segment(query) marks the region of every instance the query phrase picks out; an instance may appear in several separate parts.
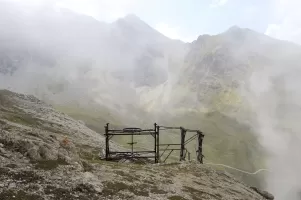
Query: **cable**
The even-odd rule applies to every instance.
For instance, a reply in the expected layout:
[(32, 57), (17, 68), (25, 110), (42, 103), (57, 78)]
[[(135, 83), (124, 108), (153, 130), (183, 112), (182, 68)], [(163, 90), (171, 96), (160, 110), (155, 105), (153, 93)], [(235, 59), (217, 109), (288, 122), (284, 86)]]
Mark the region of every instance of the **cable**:
[[(229, 166), (230, 165), (221, 164), (219, 163), (205, 162), (202, 164), (206, 165), (221, 166), (231, 169), (247, 174), (251, 175), (255, 175), (263, 171), (272, 172), (269, 170), (264, 168), (260, 169), (256, 170), (258, 171), (252, 172), (244, 171), (244, 170)], [(176, 156), (170, 155), (170, 157), (179, 158)], [(144, 149), (149, 150), (148, 148), (140, 147), (140, 148)]]
[(235, 168), (224, 164), (209, 163), (205, 163), (203, 164), (207, 165), (222, 166), (228, 168), (241, 172), (247, 174), (251, 175), (255, 175), (259, 173), (259, 172), (266, 171), (270, 172), (270, 170), (266, 169), (263, 168), (258, 170), (254, 172), (250, 172)]

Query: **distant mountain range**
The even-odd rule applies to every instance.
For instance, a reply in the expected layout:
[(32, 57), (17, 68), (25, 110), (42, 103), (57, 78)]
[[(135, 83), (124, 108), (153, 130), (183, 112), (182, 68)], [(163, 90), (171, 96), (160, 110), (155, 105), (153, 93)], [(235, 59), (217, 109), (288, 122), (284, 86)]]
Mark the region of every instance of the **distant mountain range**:
[(241, 91), (246, 89), (248, 80), (254, 70), (266, 68), (275, 68), (285, 63), (287, 67), (297, 67), (301, 50), (300, 46), (276, 40), (248, 29), (233, 27), (221, 34), (212, 36), (206, 35), (200, 35), (193, 43), (187, 43), (167, 38), (134, 15), (129, 15), (110, 24), (98, 21), (90, 17), (78, 14), (66, 9), (58, 9), (49, 8), (41, 10), (30, 10), (30, 8), (19, 7), (11, 3), (3, 2), (0, 9), (0, 21), (1, 25), (0, 40), (0, 67), (2, 87), (10, 88), (19, 92), (32, 93), (45, 99), (57, 102), (68, 101), (85, 97), (85, 101), (89, 100), (118, 111), (122, 108), (135, 106), (148, 111), (159, 111), (163, 109), (169, 112), (181, 109), (206, 112), (210, 111), (235, 112), (248, 109), (246, 105), (247, 100), (241, 95)]
[[(253, 135), (254, 129), (244, 126), (252, 123), (256, 116), (252, 109), (252, 89), (262, 87), (261, 83), (267, 81), (266, 77), (272, 77), (271, 81), (279, 82), (277, 76), (285, 69), (293, 74), (300, 66), (301, 47), (295, 44), (274, 39), (251, 30), (233, 27), (218, 35), (202, 35), (190, 44), (167, 38), (134, 15), (129, 15), (112, 23), (100, 22), (91, 17), (78, 14), (66, 9), (56, 9), (49, 7), (37, 10), (18, 6), (11, 2), (4, 1), (0, 3), (0, 88), (28, 94), (32, 94), (52, 104), (76, 118), (83, 120), (95, 130), (101, 130), (103, 123), (108, 121), (117, 125), (133, 123), (138, 124), (150, 123), (146, 120), (186, 124), (197, 127), (202, 126), (209, 132), (214, 132), (210, 139), (213, 159), (226, 161), (237, 166), (253, 169), (262, 164), (256, 156), (261, 149)], [(242, 142), (247, 137), (249, 143), (243, 144), (231, 143), (233, 137)], [(225, 149), (232, 149), (233, 154), (226, 155)], [(237, 156), (243, 150), (245, 154)], [(223, 133), (222, 139), (216, 140)], [(217, 154), (223, 158), (216, 158)], [(244, 157), (249, 154), (250, 159)]]

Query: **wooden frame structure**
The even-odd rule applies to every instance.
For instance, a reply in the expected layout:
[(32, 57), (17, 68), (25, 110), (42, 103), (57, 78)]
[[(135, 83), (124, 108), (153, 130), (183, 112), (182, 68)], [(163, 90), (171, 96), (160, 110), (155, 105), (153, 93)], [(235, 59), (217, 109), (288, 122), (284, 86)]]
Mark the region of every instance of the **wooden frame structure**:
[[(153, 159), (154, 163), (165, 162), (169, 157), (173, 151), (180, 151), (179, 161), (185, 161), (187, 156), (190, 161), (190, 153), (185, 146), (192, 141), (196, 139), (197, 141), (197, 149), (196, 153), (197, 160), (201, 163), (203, 163), (203, 144), (204, 134), (199, 130), (194, 130), (186, 129), (182, 127), (175, 127), (159, 126), (155, 123), (153, 129), (127, 128), (121, 130), (109, 129), (109, 123), (107, 123), (105, 127), (105, 159), (109, 161), (110, 160), (117, 160), (126, 159), (130, 160), (137, 159)], [(153, 150), (145, 151), (135, 151), (134, 148), (134, 136), (138, 135), (151, 135), (154, 139), (154, 143)], [(127, 144), (131, 145), (131, 151), (110, 151), (110, 140), (115, 136), (131, 136), (131, 142)], [(160, 136), (164, 130), (180, 130), (180, 134), (181, 139), (180, 143), (176, 144), (166, 143), (168, 144), (160, 144)], [(187, 133), (195, 133), (195, 134), (186, 140)], [(162, 162), (161, 158), (167, 152), (169, 153)], [(160, 148), (165, 147), (164, 150)]]

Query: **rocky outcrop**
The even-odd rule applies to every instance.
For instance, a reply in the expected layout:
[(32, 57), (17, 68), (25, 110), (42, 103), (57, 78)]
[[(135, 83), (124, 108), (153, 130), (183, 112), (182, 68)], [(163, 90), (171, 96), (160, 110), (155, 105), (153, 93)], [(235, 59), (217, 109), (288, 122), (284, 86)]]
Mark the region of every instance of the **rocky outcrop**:
[(265, 198), (269, 200), (274, 200), (274, 196), (268, 192), (266, 191), (261, 190), (255, 187), (251, 187), (251, 189), (252, 189), (261, 195)]

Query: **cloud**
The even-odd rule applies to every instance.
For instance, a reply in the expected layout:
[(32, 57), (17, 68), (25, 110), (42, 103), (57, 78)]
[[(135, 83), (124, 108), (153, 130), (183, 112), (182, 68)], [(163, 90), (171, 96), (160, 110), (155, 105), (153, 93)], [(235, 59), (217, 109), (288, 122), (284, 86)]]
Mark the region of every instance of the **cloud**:
[(197, 38), (195, 37), (185, 36), (181, 34), (180, 27), (173, 27), (166, 23), (160, 22), (162, 23), (158, 23), (155, 27), (155, 29), (167, 37), (171, 38), (172, 39), (177, 39), (181, 40), (185, 42), (190, 42)]
[(179, 39), (180, 37), (179, 32), (179, 28), (177, 27), (172, 27), (169, 25), (165, 23), (160, 23), (155, 26), (155, 29), (164, 35), (172, 39)]
[(297, 43), (301, 44), (301, 11), (300, 13), (299, 9), (301, 6), (301, 1), (299, 0), (275, 0), (272, 5), (273, 13), (276, 23), (270, 23), (267, 28), (265, 34), (278, 39), (287, 40)]
[(133, 13), (135, 9), (138, 5), (138, 0), (84, 0), (86, 1), (80, 0), (58, 0), (56, 4), (62, 7), (66, 7), (74, 11), (85, 14), (89, 15), (97, 19), (105, 21), (113, 21), (130, 13)]
[(132, 13), (141, 5), (141, 1), (137, 0), (0, 0), (1, 1), (7, 1), (16, 2), (21, 5), (27, 5), (39, 7), (42, 6), (49, 5), (66, 8), (70, 9), (76, 12), (88, 15), (102, 21), (113, 21), (130, 13)]
[(229, 0), (212, 0), (211, 5), (210, 3), (210, 7), (212, 7), (212, 8), (221, 6), (225, 5), (228, 1)]

